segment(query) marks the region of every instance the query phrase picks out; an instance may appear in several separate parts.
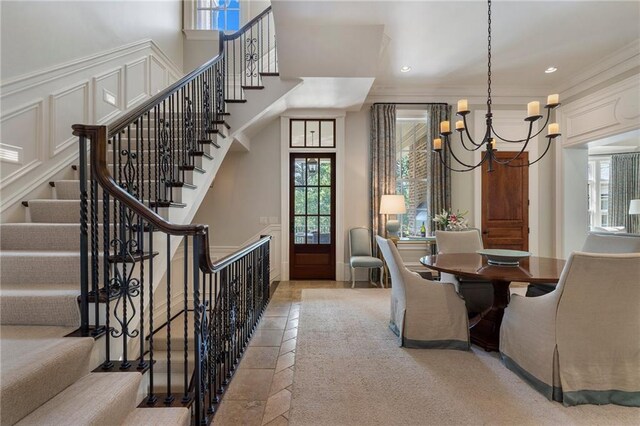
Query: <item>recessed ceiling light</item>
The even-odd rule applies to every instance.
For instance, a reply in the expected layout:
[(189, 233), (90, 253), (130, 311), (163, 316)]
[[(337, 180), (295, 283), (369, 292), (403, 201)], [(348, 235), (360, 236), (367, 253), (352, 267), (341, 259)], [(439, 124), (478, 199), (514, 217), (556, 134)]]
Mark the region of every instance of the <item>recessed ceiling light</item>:
[(402, 66), (400, 70), (402, 73), (406, 73), (410, 71), (411, 71), (412, 68), (409, 66)]
[(545, 71), (545, 73), (549, 74), (554, 72), (557, 71), (557, 67), (551, 66), (552, 67), (548, 67)]

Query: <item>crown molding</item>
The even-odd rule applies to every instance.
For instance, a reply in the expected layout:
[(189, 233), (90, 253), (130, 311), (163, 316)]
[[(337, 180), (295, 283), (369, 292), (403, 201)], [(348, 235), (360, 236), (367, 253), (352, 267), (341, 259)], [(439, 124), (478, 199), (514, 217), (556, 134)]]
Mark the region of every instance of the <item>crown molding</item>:
[(576, 95), (626, 72), (640, 67), (640, 38), (594, 63), (591, 67), (587, 68), (580, 73), (562, 83), (558, 86), (557, 91), (562, 95), (562, 99), (566, 99)]

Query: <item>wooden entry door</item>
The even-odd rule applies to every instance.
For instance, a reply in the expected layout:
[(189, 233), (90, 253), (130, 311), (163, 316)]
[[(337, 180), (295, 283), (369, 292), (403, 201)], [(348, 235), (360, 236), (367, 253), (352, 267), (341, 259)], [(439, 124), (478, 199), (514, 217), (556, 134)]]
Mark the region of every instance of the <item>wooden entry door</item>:
[(335, 225), (335, 154), (329, 153), (293, 153), (290, 157), (290, 279), (324, 279), (331, 280), (335, 279), (336, 262)]
[[(484, 248), (496, 248), (520, 250), (528, 251), (529, 216), (528, 211), (529, 202), (528, 197), (528, 167), (511, 167), (494, 163), (494, 171), (488, 172), (488, 164), (484, 163), (482, 167), (482, 231)], [(517, 153), (497, 151), (495, 156), (500, 160), (512, 159)], [(518, 159), (510, 163), (513, 165), (523, 165), (528, 163), (528, 153), (524, 152)]]

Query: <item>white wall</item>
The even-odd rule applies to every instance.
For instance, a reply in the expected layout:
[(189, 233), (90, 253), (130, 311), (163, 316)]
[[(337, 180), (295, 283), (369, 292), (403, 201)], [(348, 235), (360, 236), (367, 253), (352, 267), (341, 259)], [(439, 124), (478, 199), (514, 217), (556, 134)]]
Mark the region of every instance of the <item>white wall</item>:
[(134, 42), (143, 39), (152, 39), (181, 70), (182, 66), (182, 0), (141, 1), (137, 0), (124, 0), (122, 1), (4, 1), (0, 2), (1, 12), (1, 48), (2, 61), (0, 69), (3, 81), (14, 77)]
[(224, 160), (216, 178), (194, 219), (194, 223), (209, 224), (212, 238), (211, 245), (216, 246), (238, 246), (267, 226), (267, 223), (260, 223), (260, 217), (267, 218), (267, 222), (280, 223), (280, 119), (276, 118), (266, 125), (252, 141), (250, 152), (229, 152)]

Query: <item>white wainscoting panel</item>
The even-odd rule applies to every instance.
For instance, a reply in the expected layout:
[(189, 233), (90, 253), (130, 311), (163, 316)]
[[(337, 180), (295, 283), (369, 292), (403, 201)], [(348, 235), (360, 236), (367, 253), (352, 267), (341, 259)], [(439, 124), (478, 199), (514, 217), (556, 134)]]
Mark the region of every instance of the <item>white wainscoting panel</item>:
[(140, 103), (179, 78), (183, 73), (158, 47), (153, 41), (147, 39), (41, 70), (0, 82), (0, 121), (2, 125), (0, 141), (8, 156), (19, 155), (19, 161), (2, 161), (2, 170), (0, 176), (0, 196), (3, 200), (0, 213), (12, 208), (27, 194), (46, 185), (51, 176), (58, 173), (77, 159), (77, 138), (72, 136), (71, 124), (106, 124), (131, 107)]
[(12, 182), (25, 170), (31, 170), (41, 163), (43, 154), (43, 141), (42, 137), (43, 121), (43, 99), (37, 99), (30, 103), (3, 115), (0, 121), (0, 144), (3, 150), (7, 150), (8, 154), (15, 153), (16, 161), (1, 161), (0, 188)]

